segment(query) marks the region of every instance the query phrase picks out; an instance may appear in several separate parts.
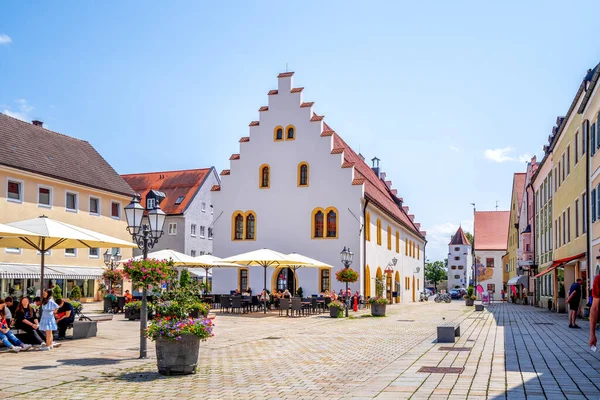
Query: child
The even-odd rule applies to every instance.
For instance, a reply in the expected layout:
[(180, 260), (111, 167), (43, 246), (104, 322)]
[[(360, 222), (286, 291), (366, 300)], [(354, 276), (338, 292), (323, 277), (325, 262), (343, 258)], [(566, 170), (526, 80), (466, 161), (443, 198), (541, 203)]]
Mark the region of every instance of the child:
[(28, 344), (24, 344), (10, 332), (10, 328), (6, 321), (6, 305), (4, 300), (0, 299), (0, 341), (11, 351), (17, 353), (21, 350), (28, 350), (32, 347)]
[(54, 314), (54, 311), (59, 308), (52, 298), (52, 291), (49, 289), (45, 289), (43, 292), (43, 297), (41, 309), (42, 309), (42, 313), (39, 330), (45, 331), (46, 337), (46, 346), (41, 349), (48, 350), (53, 349), (53, 331), (58, 329)]

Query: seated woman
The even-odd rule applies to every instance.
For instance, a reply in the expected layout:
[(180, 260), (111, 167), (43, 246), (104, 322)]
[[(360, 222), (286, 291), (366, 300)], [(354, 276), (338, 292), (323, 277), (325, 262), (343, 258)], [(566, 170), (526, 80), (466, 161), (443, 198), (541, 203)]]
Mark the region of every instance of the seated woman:
[(17, 353), (21, 350), (28, 351), (32, 346), (27, 344), (22, 343), (19, 339), (15, 337), (13, 333), (11, 332), (6, 320), (6, 313), (5, 309), (6, 305), (4, 300), (0, 298), (0, 341), (11, 351)]
[(39, 331), (39, 324), (37, 315), (31, 306), (27, 297), (23, 297), (20, 301), (15, 313), (16, 328), (25, 331), (28, 336), (27, 343), (35, 345), (40, 345), (45, 343), (45, 336), (43, 332)]
[(323, 295), (323, 297), (325, 297), (330, 298), (331, 296), (329, 290), (326, 290)]
[(283, 294), (283, 298), (288, 299), (290, 299), (292, 297), (290, 291), (286, 289)]

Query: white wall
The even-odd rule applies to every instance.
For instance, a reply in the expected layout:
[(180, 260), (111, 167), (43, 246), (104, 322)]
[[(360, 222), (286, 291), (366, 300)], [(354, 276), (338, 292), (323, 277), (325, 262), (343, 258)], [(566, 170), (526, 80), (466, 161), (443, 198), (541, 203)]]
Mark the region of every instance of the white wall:
[[(464, 288), (468, 287), (472, 277), (472, 254), (470, 245), (449, 245), (448, 268), (448, 290), (452, 290), (456, 287)], [(452, 266), (456, 266), (456, 270), (452, 270)], [(457, 275), (461, 276), (457, 279), (454, 277)], [(460, 265), (463, 269), (462, 270), (458, 269)], [(454, 259), (458, 256), (458, 260)]]
[(497, 301), (501, 301), (501, 291), (503, 288), (503, 273), (502, 256), (506, 253), (506, 249), (501, 251), (475, 251), (475, 256), (478, 260), (477, 263), (481, 262), (481, 263), (485, 268), (486, 258), (494, 258), (494, 268), (490, 279), (483, 279), (479, 265), (477, 265), (477, 270), (475, 278), (477, 283), (482, 286), (485, 292), (487, 292), (487, 284), (495, 284), (495, 291), (493, 299)]

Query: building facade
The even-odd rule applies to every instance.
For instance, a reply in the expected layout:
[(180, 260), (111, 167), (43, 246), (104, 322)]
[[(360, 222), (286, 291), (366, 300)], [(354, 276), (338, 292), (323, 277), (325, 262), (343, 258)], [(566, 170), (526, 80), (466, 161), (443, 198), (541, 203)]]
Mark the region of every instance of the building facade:
[[(355, 253), (352, 268), (359, 272), (360, 281), (349, 286), (367, 296), (377, 295), (377, 279), (384, 285), (383, 294), (393, 301), (415, 301), (424, 285), (425, 234), (380, 168), (376, 157), (370, 168), (362, 156), (356, 153), (313, 110), (313, 103), (302, 101), (302, 88), (293, 87), (293, 72), (278, 75), (278, 89), (269, 91), (269, 104), (259, 109), (259, 120), (249, 123), (250, 136), (240, 139), (240, 152), (230, 157), (230, 169), (221, 172), (222, 183), (213, 187), (215, 214), (223, 216), (215, 221), (214, 255), (225, 257), (266, 247), (285, 253), (296, 252), (335, 266), (333, 270), (297, 269), (296, 287), (302, 287), (305, 296), (340, 289), (346, 286), (335, 280), (335, 273), (341, 269), (340, 252), (345, 245)], [(245, 267), (240, 269), (222, 268), (213, 270), (213, 293), (228, 293), (236, 288), (244, 290), (251, 286), (255, 294), (263, 288), (263, 268)], [(268, 270), (267, 289), (272, 291), (292, 288), (293, 274), (287, 267)]]
[(537, 170), (538, 166), (535, 155), (527, 165), (524, 190), (519, 218), (519, 246), (517, 252), (517, 278), (513, 278), (516, 286), (521, 286), (522, 294), (523, 298), (527, 297), (528, 304), (534, 304), (535, 279), (532, 278), (536, 273), (535, 265), (534, 240), (535, 209), (534, 205), (535, 201), (535, 193), (533, 189), (533, 177)]
[(448, 246), (449, 247), (448, 260), (448, 288), (451, 289), (465, 288), (472, 284), (472, 245), (460, 226), (457, 231), (453, 236)]
[[(211, 168), (121, 175), (142, 198), (140, 203), (150, 210), (155, 204), (159, 204), (161, 208), (166, 214), (164, 226), (164, 234), (153, 249), (155, 251), (166, 249), (174, 250), (192, 256), (196, 256), (213, 253), (213, 231), (214, 209), (211, 189), (214, 185), (218, 185), (220, 181), (215, 169)], [(139, 255), (140, 251), (136, 249), (134, 255)]]
[[(97, 152), (88, 142), (63, 135), (43, 128), (43, 124), (36, 120), (32, 125), (0, 113), (0, 222), (7, 223), (34, 218), (44, 215), (56, 220), (95, 231), (130, 242), (131, 237), (126, 230), (127, 225), (123, 209), (131, 199), (133, 192), (129, 186)], [(132, 257), (132, 249), (70, 249), (50, 250), (46, 256), (47, 276), (63, 290), (63, 296), (68, 297), (74, 286), (79, 286), (85, 299), (99, 298), (98, 287), (104, 267), (103, 253), (108, 250), (114, 254), (120, 252), (124, 258)], [(0, 297), (11, 296), (18, 297), (32, 293), (34, 287), (39, 287), (40, 255), (34, 250), (11, 248), (0, 249)]]
[(507, 253), (507, 239), (510, 211), (475, 211), (474, 216), (474, 229), (475, 247), (474, 251), (475, 265), (475, 273), (474, 280), (476, 285), (481, 285), (484, 292), (489, 293), (492, 299), (496, 301), (501, 300), (501, 291), (503, 288), (503, 258)]
[(518, 259), (518, 255), (520, 248), (520, 231), (519, 227), (521, 208), (525, 186), (526, 173), (515, 173), (513, 177), (509, 223), (507, 234), (507, 256), (504, 262), (503, 279), (503, 288), (505, 291), (513, 289), (508, 288), (510, 280), (511, 286), (515, 286), (518, 290), (517, 295), (521, 295), (522, 285), (514, 285), (514, 279), (517, 275)]

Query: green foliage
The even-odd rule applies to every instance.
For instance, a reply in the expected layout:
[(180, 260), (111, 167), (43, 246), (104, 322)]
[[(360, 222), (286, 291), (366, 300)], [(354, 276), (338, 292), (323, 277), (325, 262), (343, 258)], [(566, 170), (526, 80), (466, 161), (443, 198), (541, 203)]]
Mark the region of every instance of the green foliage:
[(303, 297), (303, 291), (302, 287), (298, 287), (298, 289), (296, 291), (296, 295), (299, 297)]
[(340, 270), (336, 273), (336, 279), (340, 282), (354, 283), (354, 282), (358, 281), (359, 277), (359, 273), (350, 268), (345, 268)]
[(163, 260), (150, 259), (146, 260), (131, 260), (123, 265), (124, 276), (131, 281), (136, 288), (147, 288), (151, 286), (154, 288), (160, 288), (162, 284), (170, 282), (176, 275), (172, 260)]
[(561, 298), (565, 298), (566, 296), (565, 288), (564, 284), (561, 283), (559, 287), (558, 293), (558, 297)]
[(82, 308), (82, 304), (81, 302), (72, 300), (71, 302), (70, 300), (70, 304), (73, 306), (75, 313), (80, 312), (81, 312)]
[(69, 298), (76, 301), (80, 300), (82, 296), (81, 289), (78, 287), (80, 286), (75, 285), (71, 291)]
[(383, 296), (383, 291), (384, 293), (385, 286), (383, 278), (376, 278), (375, 281), (375, 287), (376, 297), (380, 297)]
[(212, 322), (209, 318), (187, 319), (175, 319), (170, 317), (166, 317), (157, 320), (153, 320), (146, 331), (146, 336), (154, 340), (159, 338), (171, 340), (179, 340), (184, 335), (193, 335), (198, 337), (203, 341), (215, 335), (212, 334), (213, 326)]
[(471, 284), (467, 289), (467, 295), (469, 298), (473, 296), (474, 294), (474, 288)]
[[(127, 310), (131, 312), (139, 312), (141, 309), (142, 302), (138, 300), (135, 300), (125, 304), (124, 309), (125, 310)], [(151, 304), (148, 304), (148, 308), (150, 309), (151, 308)]]
[(190, 273), (188, 269), (186, 268), (185, 268), (181, 271), (179, 281), (179, 286), (183, 288), (189, 286), (192, 282)]
[(61, 299), (62, 299), (62, 290), (60, 286), (59, 285), (55, 285), (52, 291), (52, 294), (55, 301)]
[(346, 307), (344, 303), (338, 300), (335, 300), (328, 304), (329, 308), (337, 308), (338, 310), (338, 318), (340, 318), (344, 316), (343, 310), (344, 311)]
[(437, 283), (446, 279), (447, 279), (447, 271), (445, 267), (444, 262), (440, 261), (436, 261), (432, 263), (426, 263), (425, 270), (425, 280), (432, 281), (437, 292)]
[(368, 299), (368, 303), (371, 304), (386, 305), (390, 303), (389, 301), (386, 297), (382, 297), (378, 296), (376, 297), (372, 297)]
[(465, 235), (470, 242), (472, 247), (473, 248), (474, 248), (475, 240), (473, 235), (469, 232), (465, 232)]
[(102, 276), (104, 281), (108, 282), (112, 287), (114, 284), (123, 280), (123, 273), (119, 270), (114, 270), (108, 269), (103, 272)]

